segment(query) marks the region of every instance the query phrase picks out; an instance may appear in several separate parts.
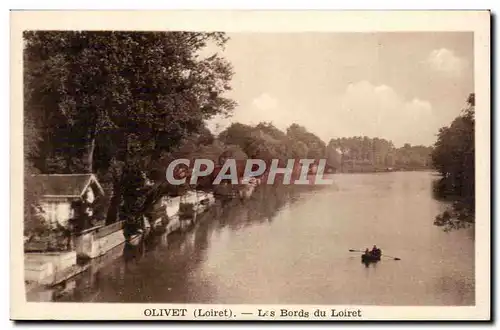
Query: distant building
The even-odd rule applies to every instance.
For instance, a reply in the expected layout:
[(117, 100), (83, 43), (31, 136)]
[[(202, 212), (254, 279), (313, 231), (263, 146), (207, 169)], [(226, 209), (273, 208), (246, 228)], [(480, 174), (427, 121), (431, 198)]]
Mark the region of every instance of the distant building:
[(94, 218), (96, 215), (95, 205), (97, 200), (104, 195), (104, 191), (94, 174), (46, 174), (42, 175), (33, 175), (33, 184), (39, 207), (49, 225), (53, 227), (59, 225), (66, 227), (70, 219), (84, 215), (87, 218)]

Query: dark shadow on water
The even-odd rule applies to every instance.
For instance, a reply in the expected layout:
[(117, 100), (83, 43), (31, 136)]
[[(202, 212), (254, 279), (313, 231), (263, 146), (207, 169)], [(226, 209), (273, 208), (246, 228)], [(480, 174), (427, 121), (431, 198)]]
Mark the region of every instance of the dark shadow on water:
[(447, 232), (452, 230), (470, 228), (475, 223), (475, 198), (474, 194), (460, 195), (455, 192), (457, 189), (451, 186), (445, 178), (441, 178), (433, 181), (433, 198), (439, 201), (446, 202), (450, 204), (446, 210), (440, 214), (436, 216), (434, 223), (435, 225), (443, 228), (443, 230)]
[[(206, 283), (196, 291), (198, 296), (192, 298), (189, 289), (193, 284), (188, 282), (187, 274), (204, 260), (206, 251), (210, 243), (210, 238), (213, 233), (222, 229), (237, 230), (250, 226), (269, 225), (283, 208), (295, 203), (300, 203), (304, 197), (324, 188), (312, 186), (272, 186), (262, 185), (257, 188), (250, 198), (244, 200), (238, 199), (217, 199), (215, 205), (199, 216), (196, 224), (187, 231), (168, 234), (162, 233), (151, 234), (133, 244), (125, 244), (116, 248), (101, 259), (91, 261), (92, 265), (88, 270), (74, 277), (57, 287), (49, 290), (53, 291), (50, 301), (81, 302), (89, 301), (100, 302), (184, 302), (194, 300), (210, 303), (213, 289)], [(152, 277), (148, 280), (139, 279), (138, 273), (147, 273)], [(145, 285), (142, 281), (156, 281), (158, 286)], [(141, 291), (136, 290), (140, 287)]]
[(372, 267), (372, 268), (376, 268), (379, 261), (363, 261), (362, 259), (361, 263), (367, 268)]
[(144, 254), (145, 250), (145, 244), (144, 240), (141, 240), (137, 245), (129, 244), (130, 243), (125, 243), (123, 249), (123, 260), (126, 262), (130, 262), (135, 260), (139, 260)]

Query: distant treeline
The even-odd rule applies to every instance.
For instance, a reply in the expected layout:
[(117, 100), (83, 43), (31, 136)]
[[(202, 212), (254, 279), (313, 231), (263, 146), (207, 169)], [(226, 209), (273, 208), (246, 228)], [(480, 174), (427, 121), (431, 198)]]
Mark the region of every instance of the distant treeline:
[(431, 160), (430, 155), (432, 151), (431, 147), (419, 145), (413, 146), (407, 143), (402, 147), (398, 148), (394, 147), (393, 142), (380, 138), (370, 138), (366, 137), (357, 137), (334, 139), (330, 140), (326, 152), (329, 162), (341, 172), (363, 172), (393, 170), (422, 170), (431, 168)]
[(252, 158), (261, 159), (269, 163), (273, 159), (280, 159), (284, 163), (289, 159), (326, 159), (328, 168), (336, 172), (366, 172), (398, 170), (423, 170), (431, 168), (431, 157), (432, 147), (406, 145), (397, 149), (392, 142), (381, 138), (355, 137), (331, 139), (328, 144), (302, 126), (294, 123), (283, 132), (271, 123), (262, 122), (256, 125), (247, 125), (239, 123), (234, 123), (214, 137), (207, 128), (185, 139), (156, 165), (159, 171), (164, 171), (165, 165), (175, 158), (187, 158), (193, 161), (196, 158), (208, 158), (217, 163), (220, 155), (224, 152), (233, 158), (240, 159)]

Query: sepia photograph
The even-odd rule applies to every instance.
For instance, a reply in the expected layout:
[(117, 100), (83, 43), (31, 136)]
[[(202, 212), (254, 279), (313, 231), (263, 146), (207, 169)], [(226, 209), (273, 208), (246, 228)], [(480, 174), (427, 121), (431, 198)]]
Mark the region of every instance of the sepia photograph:
[[(424, 308), (423, 317), (450, 319), (486, 319), (490, 317), (489, 113), (489, 12), (397, 13), (335, 13), (347, 25), (332, 24), (331, 30), (315, 28), (329, 15), (318, 15), (318, 24), (306, 27), (315, 14), (297, 13), (253, 13), (219, 13), (197, 27), (195, 13), (150, 12), (152, 21), (163, 22), (150, 27), (145, 14), (133, 13), (143, 22), (127, 25), (131, 15), (110, 15), (110, 23), (104, 24), (105, 13), (73, 12), (76, 23), (58, 27), (57, 18), (72, 12), (13, 12), (12, 22), (16, 56), (17, 100), (11, 136), (18, 136), (13, 160), (12, 203), (17, 205), (11, 216), (11, 272), (16, 275), (10, 299), (21, 306), (11, 317), (82, 319), (87, 319), (224, 320), (345, 320), (406, 318), (419, 318), (418, 308)], [(393, 308), (403, 308), (401, 314), (384, 315), (383, 308)], [(371, 28), (384, 20), (391, 29)], [(87, 28), (82, 24), (93, 15), (97, 19)], [(434, 26), (437, 15), (443, 15), (442, 27)], [(360, 20), (373, 23), (355, 29)], [(36, 306), (49, 306), (46, 315)], [(171, 14), (172, 26), (163, 25)]]

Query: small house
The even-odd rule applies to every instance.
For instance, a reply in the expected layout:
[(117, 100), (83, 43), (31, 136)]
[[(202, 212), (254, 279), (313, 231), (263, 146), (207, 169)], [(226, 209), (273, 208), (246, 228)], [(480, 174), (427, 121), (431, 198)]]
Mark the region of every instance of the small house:
[[(60, 225), (66, 227), (70, 219), (84, 215), (89, 218), (94, 218), (97, 216), (96, 211), (97, 202), (104, 196), (104, 191), (94, 174), (53, 174), (33, 175), (35, 193), (37, 197), (39, 207), (44, 214), (46, 220), (50, 225), (55, 226)], [(81, 212), (83, 214), (76, 214)]]

